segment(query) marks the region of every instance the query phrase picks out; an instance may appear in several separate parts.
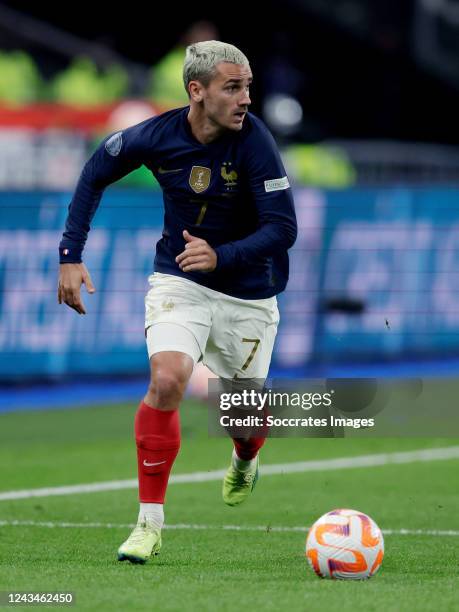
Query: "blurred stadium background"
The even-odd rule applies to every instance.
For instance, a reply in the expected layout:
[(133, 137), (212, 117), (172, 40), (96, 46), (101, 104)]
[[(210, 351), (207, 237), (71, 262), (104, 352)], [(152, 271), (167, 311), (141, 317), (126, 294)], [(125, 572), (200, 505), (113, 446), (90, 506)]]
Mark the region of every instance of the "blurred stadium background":
[[(87, 157), (104, 135), (186, 102), (180, 76), (184, 48), (190, 41), (217, 38), (239, 45), (249, 56), (255, 76), (252, 110), (264, 118), (277, 139), (293, 185), (300, 230), (297, 243), (291, 252), (291, 281), (279, 301), (282, 317), (271, 370), (277, 376), (377, 376), (402, 372), (409, 376), (455, 374), (459, 366), (459, 157), (457, 119), (459, 100), (459, 6), (456, 0), (335, 0), (332, 4), (319, 0), (268, 1), (248, 15), (243, 9), (206, 2), (177, 8), (164, 4), (148, 11), (113, 5), (108, 13), (93, 13), (84, 2), (78, 10), (50, 3), (0, 2), (0, 411), (106, 401), (138, 401), (149, 377), (143, 330), (144, 296), (162, 221), (162, 195), (153, 177), (142, 168), (107, 190), (93, 224), (84, 257), (98, 292), (84, 298), (89, 315), (83, 317), (56, 303), (57, 249), (73, 187)], [(190, 391), (200, 395), (205, 387), (205, 373), (197, 373)]]

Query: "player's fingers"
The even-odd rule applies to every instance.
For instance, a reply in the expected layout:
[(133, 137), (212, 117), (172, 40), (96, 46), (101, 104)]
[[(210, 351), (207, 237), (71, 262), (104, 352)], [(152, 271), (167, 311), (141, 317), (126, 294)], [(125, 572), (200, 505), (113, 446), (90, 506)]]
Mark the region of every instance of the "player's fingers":
[(183, 258), (178, 262), (177, 262), (181, 268), (185, 265), (192, 263), (198, 260), (195, 258), (205, 258), (209, 256), (205, 254), (196, 255), (194, 254)]
[(193, 247), (194, 248), (187, 249), (184, 253), (185, 257), (199, 255), (209, 253), (209, 251), (210, 247), (205, 243), (204, 244), (200, 244)]
[(72, 304), (68, 304), (70, 307), (80, 314), (86, 314), (86, 310), (85, 310), (82, 300), (75, 302)]
[(207, 245), (207, 243), (205, 240), (198, 238), (194, 238), (193, 241), (189, 242), (185, 245), (185, 249), (188, 250), (196, 248), (198, 246), (203, 245)]
[(96, 290), (92, 282), (89, 272), (83, 277), (83, 283), (84, 281), (87, 290), (90, 294), (94, 293)]
[(79, 314), (86, 314), (86, 312), (83, 306), (81, 305), (79, 306), (75, 305), (71, 305), (73, 306), (69, 306), (73, 309)]
[(79, 288), (78, 290), (74, 291), (73, 298), (73, 305), (76, 311), (80, 314), (86, 314), (86, 313), (81, 297)]
[(205, 252), (205, 250), (201, 251), (202, 250), (192, 250), (188, 251), (184, 251), (177, 256), (176, 258), (176, 262), (179, 263), (189, 256), (193, 256)]
[(197, 263), (203, 263), (208, 262), (208, 257), (201, 255), (200, 256), (188, 257), (180, 264), (179, 264), (181, 269), (185, 269), (186, 266)]
[(74, 305), (73, 304), (73, 292), (72, 290), (67, 288), (63, 288), (62, 291), (62, 298), (64, 302), (65, 303), (70, 306)]
[(211, 269), (211, 267), (208, 261), (203, 261), (205, 262), (197, 263), (185, 266), (181, 269), (185, 272), (198, 271), (206, 271)]
[(80, 293), (79, 289), (73, 290), (69, 289), (65, 291), (64, 301), (67, 305), (75, 310), (80, 314), (85, 314), (86, 312), (80, 297)]
[(197, 237), (190, 234), (187, 230), (183, 230), (183, 235), (184, 239), (188, 242), (192, 241), (201, 240), (201, 239)]

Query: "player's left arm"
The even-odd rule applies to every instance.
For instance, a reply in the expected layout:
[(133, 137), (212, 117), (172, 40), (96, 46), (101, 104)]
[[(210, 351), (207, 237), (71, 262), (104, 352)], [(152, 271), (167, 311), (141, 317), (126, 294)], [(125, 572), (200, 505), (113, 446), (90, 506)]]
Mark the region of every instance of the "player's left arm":
[(294, 243), (297, 236), (297, 225), (292, 193), (287, 175), (279, 154), (276, 143), (268, 130), (260, 121), (256, 123), (252, 132), (247, 139), (246, 144), (245, 164), (250, 188), (258, 214), (258, 227), (255, 232), (242, 239), (221, 245), (215, 249), (217, 257), (217, 270), (223, 269), (240, 268), (249, 266), (258, 259), (272, 256), (280, 250), (288, 250)]

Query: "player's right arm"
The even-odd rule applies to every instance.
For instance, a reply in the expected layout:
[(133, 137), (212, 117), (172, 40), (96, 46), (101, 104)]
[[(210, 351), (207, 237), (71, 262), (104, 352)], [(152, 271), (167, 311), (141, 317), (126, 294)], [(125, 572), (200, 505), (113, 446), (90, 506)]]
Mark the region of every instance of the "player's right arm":
[(149, 119), (147, 121), (112, 135), (104, 140), (85, 165), (81, 174), (70, 204), (64, 232), (59, 247), (60, 265), (58, 291), (58, 302), (66, 304), (81, 314), (86, 313), (80, 294), (81, 286), (84, 282), (89, 293), (94, 293), (95, 289), (86, 266), (82, 263), (82, 254), (90, 228), (90, 224), (99, 204), (105, 188), (141, 166), (144, 160), (144, 152), (149, 146)]

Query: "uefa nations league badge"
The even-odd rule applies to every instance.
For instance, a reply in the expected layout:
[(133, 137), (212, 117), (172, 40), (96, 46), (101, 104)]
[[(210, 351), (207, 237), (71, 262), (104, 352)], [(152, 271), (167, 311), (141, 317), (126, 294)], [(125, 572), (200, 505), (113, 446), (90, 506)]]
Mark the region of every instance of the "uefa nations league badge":
[(122, 132), (118, 132), (113, 135), (106, 141), (105, 146), (106, 151), (112, 156), (117, 156), (121, 150), (122, 144)]

